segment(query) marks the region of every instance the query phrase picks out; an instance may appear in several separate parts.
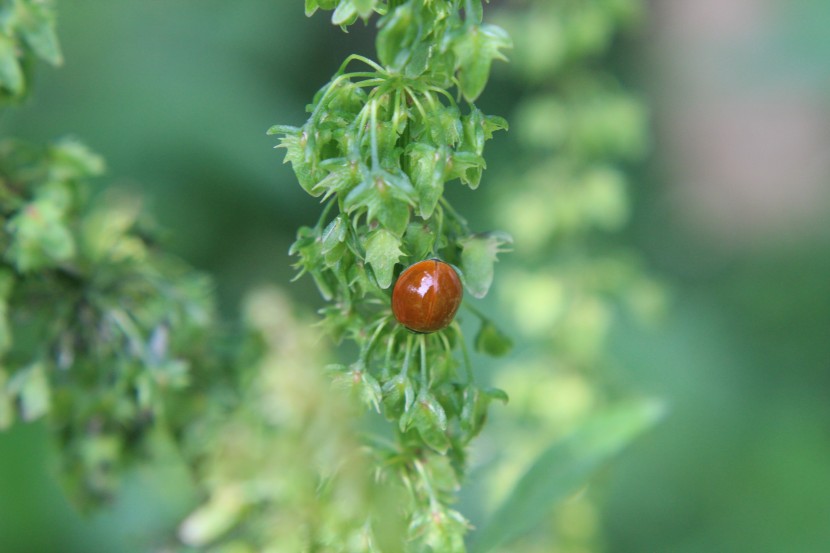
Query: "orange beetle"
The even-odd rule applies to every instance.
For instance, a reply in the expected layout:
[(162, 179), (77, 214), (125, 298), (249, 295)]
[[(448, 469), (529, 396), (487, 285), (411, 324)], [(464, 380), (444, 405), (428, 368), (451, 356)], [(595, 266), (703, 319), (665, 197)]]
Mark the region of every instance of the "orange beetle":
[(452, 321), (461, 303), (463, 292), (461, 282), (455, 270), (448, 264), (436, 259), (429, 259), (414, 264), (403, 271), (396, 281), (392, 294), (392, 310), (395, 317), (399, 322), (412, 331), (419, 333), (431, 333), (447, 327)]

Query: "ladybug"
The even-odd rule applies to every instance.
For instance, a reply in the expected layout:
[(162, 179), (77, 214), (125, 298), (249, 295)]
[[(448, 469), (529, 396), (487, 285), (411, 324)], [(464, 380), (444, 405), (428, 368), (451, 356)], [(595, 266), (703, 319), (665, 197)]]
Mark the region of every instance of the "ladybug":
[(463, 291), (461, 282), (455, 270), (448, 264), (436, 259), (429, 259), (411, 265), (399, 275), (392, 292), (392, 310), (395, 317), (399, 322), (410, 330), (417, 333), (431, 333), (447, 327), (452, 321), (461, 303)]

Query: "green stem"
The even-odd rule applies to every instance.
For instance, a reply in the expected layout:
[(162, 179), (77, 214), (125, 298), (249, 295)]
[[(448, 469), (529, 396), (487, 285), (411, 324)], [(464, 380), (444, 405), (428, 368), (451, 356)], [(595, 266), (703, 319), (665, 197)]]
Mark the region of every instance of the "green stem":
[(453, 107), (457, 107), (455, 99), (446, 90), (436, 87), (431, 86), (428, 90), (441, 94), (447, 98)]
[(379, 157), (377, 135), (377, 100), (371, 100), (370, 117), (370, 121), (371, 127), (370, 131), (371, 143), (372, 169), (375, 170), (379, 168)]
[(390, 334), (388, 340), (385, 358), (384, 363), (382, 370), (382, 377), (384, 381), (388, 380), (390, 377), (390, 369), (392, 357), (392, 352), (395, 344), (398, 331), (400, 327), (395, 327)]
[(345, 59), (338, 70), (337, 74), (342, 74), (345, 70), (345, 69), (351, 61), (360, 61), (371, 67), (380, 73), (387, 74), (383, 67), (371, 60), (361, 55), (357, 54), (352, 54)]
[(404, 87), (404, 91), (409, 95), (416, 107), (420, 113), (423, 120), (426, 121), (427, 117), (426, 113), (423, 107), (410, 87)]
[(483, 322), (490, 322), (490, 318), (488, 317), (482, 312), (477, 308), (467, 301), (463, 301), (462, 304), (464, 307), (475, 315)]
[(429, 390), (429, 386), (427, 370), (426, 349), (426, 335), (421, 334), (419, 337), (420, 353), (421, 353), (420, 360), (421, 379), (422, 389), (422, 393)]
[(459, 344), (462, 351), (463, 362), (466, 376), (465, 386), (474, 383), (474, 377), (468, 349), (461, 330), (460, 325), (456, 322), (452, 322), (452, 329), (456, 332)]
[(404, 360), (402, 369), (401, 374), (403, 378), (406, 378), (408, 374), (408, 370), (411, 356), (412, 344), (413, 334), (408, 334), (407, 339)]
[(323, 226), (331, 210), (336, 202), (336, 198), (331, 198), (327, 203), (324, 208), (320, 216), (316, 225), (315, 224), (315, 229), (320, 230)]
[(440, 503), (437, 498), (422, 464), (419, 460), (415, 459), (413, 463), (429, 498), (431, 509), (436, 509), (436, 505), (440, 506)]
[(360, 359), (365, 365), (372, 348), (378, 337), (386, 325), (389, 319), (388, 314), (378, 321), (377, 326), (369, 341), (366, 346), (361, 353), (359, 361)]
[(440, 199), (440, 203), (455, 220), (460, 224), (462, 228), (466, 231), (468, 227), (468, 223), (449, 203), (443, 195)]

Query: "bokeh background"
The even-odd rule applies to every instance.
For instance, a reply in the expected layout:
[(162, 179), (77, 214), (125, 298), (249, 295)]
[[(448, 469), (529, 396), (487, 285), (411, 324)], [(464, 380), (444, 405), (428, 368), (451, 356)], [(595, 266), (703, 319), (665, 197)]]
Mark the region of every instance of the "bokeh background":
[[(601, 475), (602, 500), (592, 522), (600, 536), (598, 549), (611, 553), (824, 552), (830, 550), (830, 117), (830, 9), (825, 0), (653, 0), (637, 32), (616, 39), (604, 64), (649, 105), (652, 137), (647, 160), (631, 166), (632, 221), (612, 240), (640, 255), (646, 270), (664, 284), (669, 299), (662, 319), (646, 326), (624, 317), (614, 319), (607, 345), (629, 388), (664, 400), (669, 409), (667, 418)], [(337, 68), (346, 51), (372, 54), (373, 32), (358, 25), (346, 36), (322, 15), (306, 20), (300, 2), (191, 0), (136, 2), (87, 0), (59, 3), (59, 33), (67, 63), (59, 70), (39, 68), (34, 96), (23, 108), (3, 114), (2, 133), (44, 142), (71, 133), (105, 156), (109, 169), (99, 188), (118, 186), (137, 193), (164, 229), (169, 247), (196, 267), (214, 276), (222, 310), (232, 320), (247, 290), (261, 283), (278, 283), (309, 312), (321, 304), (309, 278), (288, 285), (293, 273), (287, 251), (298, 226), (315, 221), (319, 206), (298, 187), (266, 129), (274, 123), (301, 124), (306, 103)], [(120, 499), (106, 512), (78, 513), (63, 496), (54, 471), (54, 453), (42, 426), (32, 424), (0, 435), (0, 552), (139, 551), (156, 536), (169, 535), (196, 499), (181, 466), (164, 456), (131, 474)], [(451, 187), (449, 199), (462, 207), (474, 227), (489, 228), (517, 173), (514, 138), (508, 133), (487, 144), (488, 171), (479, 193)], [(479, 106), (510, 118), (526, 91), (505, 66), (499, 68)], [(481, 305), (497, 319), (510, 307), (491, 299)], [(492, 2), (492, 10), (522, 10), (522, 2)], [(511, 273), (511, 257), (506, 255), (496, 272)]]

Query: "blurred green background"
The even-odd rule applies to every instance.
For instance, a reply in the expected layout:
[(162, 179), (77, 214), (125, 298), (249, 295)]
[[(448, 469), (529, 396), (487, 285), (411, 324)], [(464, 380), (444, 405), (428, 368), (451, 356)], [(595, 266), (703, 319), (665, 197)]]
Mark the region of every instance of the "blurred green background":
[[(609, 63), (624, 84), (650, 100), (655, 144), (647, 163), (634, 168), (633, 221), (616, 241), (641, 252), (649, 270), (670, 289), (670, 307), (662, 323), (645, 328), (620, 316), (612, 327), (611, 352), (630, 388), (665, 400), (670, 410), (668, 418), (602, 475), (601, 549), (612, 553), (823, 552), (830, 550), (830, 224), (830, 34), (830, 7), (822, 0), (687, 0), (652, 4), (640, 36), (615, 42)], [(287, 252), (297, 227), (315, 220), (320, 206), (300, 189), (265, 131), (273, 123), (298, 124), (305, 120), (304, 106), (350, 51), (371, 54), (373, 32), (359, 24), (346, 36), (322, 15), (306, 20), (300, 2), (189, 0), (138, 2), (86, 1), (59, 3), (59, 33), (67, 62), (61, 70), (38, 69), (34, 96), (23, 108), (3, 114), (2, 133), (45, 142), (67, 134), (76, 135), (108, 160), (108, 175), (99, 184), (136, 190), (165, 230), (170, 247), (197, 268), (214, 275), (222, 311), (234, 318), (244, 292), (259, 283), (277, 283), (310, 310), (321, 304), (309, 278), (288, 285), (293, 272)], [(169, 536), (193, 504), (192, 489), (181, 466), (164, 458), (130, 476), (123, 494), (108, 512), (77, 514), (61, 493), (44, 428), (31, 424), (0, 436), (0, 552), (145, 551)], [(490, 226), (496, 200), (509, 192), (516, 143), (503, 134), (487, 146), (489, 172), (477, 194), (452, 187), (448, 194), (478, 228)], [(526, 90), (501, 66), (479, 104), (485, 111), (509, 117)], [(490, 300), (483, 307), (498, 317), (499, 306)], [(496, 272), (510, 271), (509, 254)], [(503, 9), (521, 9), (521, 2), (504, 3)]]

